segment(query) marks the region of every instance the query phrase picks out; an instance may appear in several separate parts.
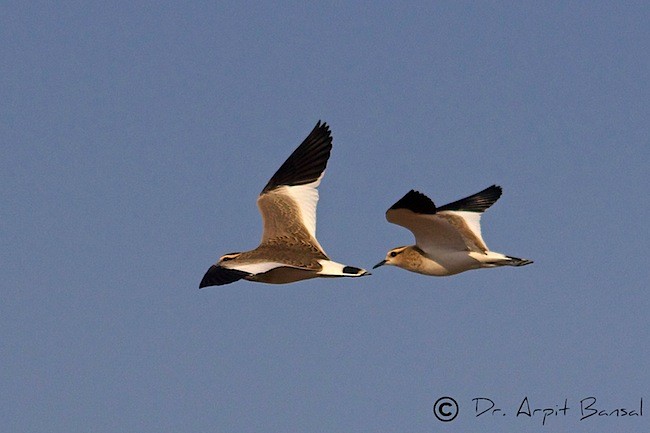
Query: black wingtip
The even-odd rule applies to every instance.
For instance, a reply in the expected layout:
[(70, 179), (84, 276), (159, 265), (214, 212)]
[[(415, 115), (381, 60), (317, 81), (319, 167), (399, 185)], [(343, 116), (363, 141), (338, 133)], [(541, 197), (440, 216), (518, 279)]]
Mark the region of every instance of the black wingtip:
[(329, 158), (332, 147), (332, 138), (330, 129), (326, 122), (322, 122), (319, 120), (311, 132), (287, 159), (271, 178), (262, 191), (262, 193), (269, 191), (281, 185), (301, 185), (310, 183), (316, 181), (321, 175), (325, 169)]
[(210, 286), (216, 286), (228, 284), (244, 278), (250, 274), (246, 272), (233, 269), (230, 269), (215, 265), (212, 265), (205, 274), (200, 283), (199, 289)]
[(479, 212), (483, 212), (495, 203), (502, 196), (502, 188), (497, 185), (493, 185), (477, 193), (467, 197), (445, 205), (438, 208), (438, 211), (456, 211)]
[(425, 195), (415, 190), (411, 190), (404, 196), (389, 208), (389, 210), (402, 209), (406, 209), (416, 213), (425, 214), (435, 214), (437, 209), (433, 201)]

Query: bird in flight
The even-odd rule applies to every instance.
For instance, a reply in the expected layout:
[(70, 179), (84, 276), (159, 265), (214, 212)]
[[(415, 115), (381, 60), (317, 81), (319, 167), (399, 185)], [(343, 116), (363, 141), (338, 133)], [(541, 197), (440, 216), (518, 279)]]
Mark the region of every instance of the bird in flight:
[(393, 265), (417, 273), (435, 276), (445, 276), (457, 274), (471, 269), (488, 268), (503, 266), (522, 266), (534, 263), (530, 260), (505, 255), (501, 253), (490, 251), (481, 236), (480, 219), (482, 213), (498, 200), (502, 193), (501, 186), (493, 185), (478, 193), (437, 208), (433, 201), (425, 195), (415, 190), (410, 191), (386, 211), (386, 218), (389, 222), (407, 228), (415, 235), (415, 245), (397, 247), (390, 250), (382, 261), (377, 264), (374, 268), (384, 265)]
[(264, 187), (257, 200), (257, 204), (263, 220), (263, 232), (261, 241), (258, 247), (250, 251), (225, 254), (213, 265), (206, 272), (200, 283), (199, 288), (228, 284), (241, 279), (257, 282), (281, 284), (319, 277), (361, 277), (369, 274), (366, 270), (331, 261), (316, 238), (316, 209), (319, 196), (317, 188), (322, 180), (332, 147), (332, 136), (328, 125), (319, 121), (309, 135), (281, 166)]

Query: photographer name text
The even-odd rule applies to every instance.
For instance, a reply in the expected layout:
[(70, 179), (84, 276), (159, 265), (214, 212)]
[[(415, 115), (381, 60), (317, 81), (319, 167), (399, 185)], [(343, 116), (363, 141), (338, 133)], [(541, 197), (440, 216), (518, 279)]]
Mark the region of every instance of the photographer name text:
[(513, 415), (517, 418), (537, 419), (545, 426), (557, 418), (577, 417), (581, 421), (606, 417), (613, 418), (643, 417), (643, 398), (620, 405), (606, 405), (593, 396), (586, 397), (571, 403), (567, 397), (557, 403), (551, 404), (535, 401), (526, 396), (520, 402), (509, 407), (498, 405), (494, 399), (485, 397), (476, 397), (472, 399), (474, 414), (476, 418), (482, 418), (498, 416), (500, 417)]

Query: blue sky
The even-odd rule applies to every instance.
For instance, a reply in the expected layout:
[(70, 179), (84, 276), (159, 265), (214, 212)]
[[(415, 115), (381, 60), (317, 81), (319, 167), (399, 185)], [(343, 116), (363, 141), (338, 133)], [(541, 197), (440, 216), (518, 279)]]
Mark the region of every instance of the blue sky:
[[(0, 237), (3, 278), (0, 311), (0, 430), (16, 432), (214, 431), (307, 432), (549, 431), (646, 431), (649, 417), (580, 417), (580, 400), (595, 396), (600, 410), (638, 407), (641, 397), (650, 408), (648, 258), (650, 106), (649, 6), (643, 2), (408, 2), (232, 3), (7, 1), (0, 4)], [(432, 278), (385, 266), (363, 279), (322, 279), (277, 286), (245, 282), (197, 290), (202, 275), (221, 254), (255, 248), (262, 230), (255, 201), (264, 184), (320, 118), (330, 124), (335, 144), (319, 194), (318, 239), (333, 260), (368, 268), (382, 259), (389, 248), (412, 243), (411, 233), (384, 220), (384, 211), (412, 187), (443, 205), (494, 184), (502, 185), (505, 194), (482, 218), (484, 239), (493, 250), (535, 260), (530, 267), (473, 271), (447, 278)], [(455, 421), (442, 424), (433, 414), (434, 401), (443, 396), (452, 396), (461, 408)], [(533, 408), (558, 408), (568, 399), (566, 416), (515, 416), (525, 396)], [(507, 415), (476, 417), (471, 399), (491, 398)]]

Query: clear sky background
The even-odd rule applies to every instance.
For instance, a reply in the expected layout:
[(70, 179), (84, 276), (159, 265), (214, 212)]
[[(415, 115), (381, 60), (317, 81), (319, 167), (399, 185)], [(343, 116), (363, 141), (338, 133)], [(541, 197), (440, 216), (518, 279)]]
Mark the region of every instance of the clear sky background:
[[(0, 312), (0, 430), (6, 432), (352, 432), (650, 431), (650, 308), (647, 216), (650, 212), (650, 6), (645, 2), (190, 2), (5, 2), (0, 3), (0, 264), (2, 270)], [(320, 119), (330, 124), (335, 143), (320, 193), (317, 237), (332, 259), (367, 269), (385, 257), (387, 249), (414, 241), (409, 231), (385, 222), (384, 211), (412, 187), (442, 205), (498, 183), (504, 195), (483, 217), (483, 236), (492, 250), (536, 260), (528, 267), (473, 271), (437, 279), (386, 266), (361, 279), (320, 279), (279, 286), (244, 282), (198, 290), (204, 271), (224, 253), (255, 248), (262, 232), (255, 200), (265, 183)], [(580, 399), (597, 397), (597, 409), (636, 408), (645, 397), (644, 417), (580, 419)], [(441, 396), (454, 397), (461, 408), (456, 420), (443, 424), (433, 415), (433, 404)], [(569, 405), (567, 414), (530, 418), (515, 413), (526, 395), (532, 409)], [(475, 417), (472, 398), (491, 398), (507, 415)]]

